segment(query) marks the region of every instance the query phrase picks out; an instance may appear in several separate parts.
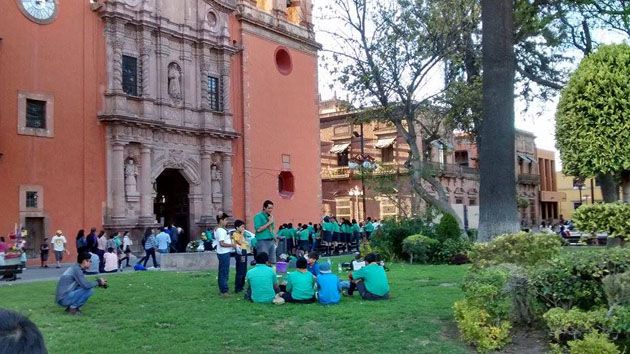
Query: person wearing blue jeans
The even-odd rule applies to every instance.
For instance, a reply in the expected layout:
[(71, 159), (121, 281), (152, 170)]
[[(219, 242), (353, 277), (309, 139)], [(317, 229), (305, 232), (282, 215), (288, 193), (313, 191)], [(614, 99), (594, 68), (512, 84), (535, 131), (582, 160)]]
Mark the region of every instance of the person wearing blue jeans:
[(86, 252), (81, 252), (77, 257), (77, 263), (66, 270), (59, 279), (56, 290), (56, 303), (61, 306), (66, 307), (66, 311), (73, 315), (80, 314), (80, 307), (84, 305), (93, 294), (93, 288), (97, 286), (107, 288), (107, 281), (103, 278), (97, 278), (96, 281), (88, 281), (85, 277), (83, 272), (91, 266), (91, 258), (90, 254)]
[(231, 253), (235, 251), (236, 245), (232, 241), (225, 228), (227, 223), (227, 219), (229, 216), (225, 213), (216, 217), (218, 225), (215, 231), (215, 238), (218, 244), (216, 251), (219, 264), (218, 267), (218, 285), (221, 296), (227, 296), (229, 291), (228, 284), (230, 260)]

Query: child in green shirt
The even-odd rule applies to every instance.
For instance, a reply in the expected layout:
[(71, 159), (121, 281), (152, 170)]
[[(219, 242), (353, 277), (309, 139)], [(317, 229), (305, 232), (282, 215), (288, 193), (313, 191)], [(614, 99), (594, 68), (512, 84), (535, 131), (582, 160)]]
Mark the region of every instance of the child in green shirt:
[(315, 278), (311, 273), (307, 271), (307, 260), (302, 257), (297, 260), (297, 271), (290, 274), (287, 276), (286, 292), (280, 294), (285, 302), (298, 303), (312, 303), (316, 301), (315, 296)]

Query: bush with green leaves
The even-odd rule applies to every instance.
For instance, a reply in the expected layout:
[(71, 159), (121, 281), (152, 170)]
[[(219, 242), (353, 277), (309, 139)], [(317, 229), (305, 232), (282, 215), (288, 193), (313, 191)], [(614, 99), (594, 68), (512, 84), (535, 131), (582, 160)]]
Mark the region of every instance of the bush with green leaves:
[(621, 353), (617, 346), (604, 334), (596, 332), (588, 333), (583, 339), (568, 342), (569, 352), (571, 354), (619, 354)]
[(630, 306), (630, 271), (618, 274), (613, 274), (606, 276), (602, 279), (602, 285), (608, 301), (609, 306), (621, 305), (624, 306)]
[(585, 334), (597, 331), (609, 333), (614, 324), (614, 319), (608, 316), (608, 310), (604, 308), (589, 311), (585, 311), (575, 308), (568, 310), (560, 308), (552, 308), (542, 316), (543, 317), (551, 335), (557, 342), (562, 343), (572, 340), (583, 338)]
[(403, 252), (408, 255), (411, 263), (415, 261), (421, 263), (426, 263), (432, 260), (439, 244), (439, 241), (420, 234), (409, 236), (403, 240)]
[(451, 264), (460, 264), (467, 263), (468, 259), (468, 253), (472, 247), (472, 243), (466, 239), (462, 238), (456, 239), (448, 239), (441, 243), (438, 247), (434, 257), (437, 262), (443, 262)]
[[(515, 265), (504, 264), (499, 266), (493, 266), (474, 270), (468, 273), (462, 286), (465, 296), (463, 300), (456, 302), (454, 308), (456, 321), (461, 335), (464, 340), (474, 345), (481, 352), (499, 349), (509, 341), (509, 332), (511, 328), (515, 313), (522, 310), (515, 300), (522, 295), (520, 283), (512, 281), (519, 278), (519, 274), (523, 274), (523, 269)], [(527, 299), (520, 303), (530, 303)]]
[(411, 235), (421, 234), (433, 238), (434, 234), (433, 228), (420, 218), (407, 218), (399, 221), (393, 220), (385, 220), (382, 225), (377, 231), (373, 233), (370, 239), (371, 246), (387, 260), (399, 259), (403, 259), (405, 255), (402, 248), (403, 240), (407, 237)]
[(558, 254), (562, 245), (562, 240), (559, 236), (542, 233), (535, 234), (522, 232), (517, 233), (500, 235), (488, 243), (478, 243), (474, 245), (470, 253), (470, 257), (474, 267), (483, 267), (505, 263), (511, 263), (523, 266), (532, 266), (543, 260), (546, 260)]
[(583, 205), (576, 210), (572, 217), (576, 227), (580, 230), (594, 234), (598, 232), (607, 232), (610, 237), (617, 237), (626, 240), (630, 240), (630, 204), (618, 203), (600, 203), (598, 204)]
[(548, 308), (559, 307), (566, 309), (570, 309), (575, 306), (582, 309), (587, 310), (597, 307), (607, 306), (607, 301), (602, 280), (607, 275), (622, 273), (630, 270), (630, 248), (601, 248), (562, 253), (548, 260), (537, 265), (530, 273), (530, 283), (539, 301)]
[(475, 346), (480, 353), (486, 353), (500, 348), (507, 344), (510, 340), (510, 333), (511, 325), (509, 321), (505, 320), (495, 321), (489, 313), (485, 310), (472, 304), (467, 300), (461, 300), (454, 303), (454, 313), (458, 328), (463, 340)]
[(462, 234), (457, 221), (453, 215), (449, 214), (443, 214), (440, 221), (436, 227), (435, 234), (436, 238), (440, 241), (443, 242), (447, 240), (452, 239), (456, 240), (461, 238)]

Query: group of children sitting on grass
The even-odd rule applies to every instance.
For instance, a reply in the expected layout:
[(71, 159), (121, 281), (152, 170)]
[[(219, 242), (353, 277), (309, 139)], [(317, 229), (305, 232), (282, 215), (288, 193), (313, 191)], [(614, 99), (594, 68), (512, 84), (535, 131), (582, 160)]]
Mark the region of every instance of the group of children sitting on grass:
[[(276, 272), (269, 261), (268, 253), (261, 252), (256, 255), (256, 265), (246, 273), (246, 280), (249, 286), (245, 295), (246, 299), (255, 303), (269, 303), (282, 304), (286, 302), (297, 303), (307, 303), (336, 304), (340, 302), (342, 293), (352, 296), (354, 292), (358, 291), (364, 300), (381, 300), (389, 298), (389, 286), (387, 276), (377, 254), (373, 253), (366, 255), (363, 261), (356, 260), (353, 264), (355, 270), (348, 274), (349, 280), (345, 281), (340, 280), (338, 276), (332, 273), (330, 262), (318, 263), (319, 256), (317, 252), (310, 252), (307, 257), (301, 257), (294, 260), (296, 271), (286, 273), (286, 282), (278, 283)], [(286, 272), (288, 263), (284, 259), (276, 264), (278, 275)]]

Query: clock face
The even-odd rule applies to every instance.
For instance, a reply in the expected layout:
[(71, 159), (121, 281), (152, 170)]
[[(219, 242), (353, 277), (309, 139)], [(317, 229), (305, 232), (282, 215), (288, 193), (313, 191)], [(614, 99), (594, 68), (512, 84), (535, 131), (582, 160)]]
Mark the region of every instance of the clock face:
[(57, 9), (57, 5), (56, 0), (18, 0), (18, 3), (22, 11), (28, 18), (37, 23), (43, 24), (48, 23), (52, 21), (56, 15)]

